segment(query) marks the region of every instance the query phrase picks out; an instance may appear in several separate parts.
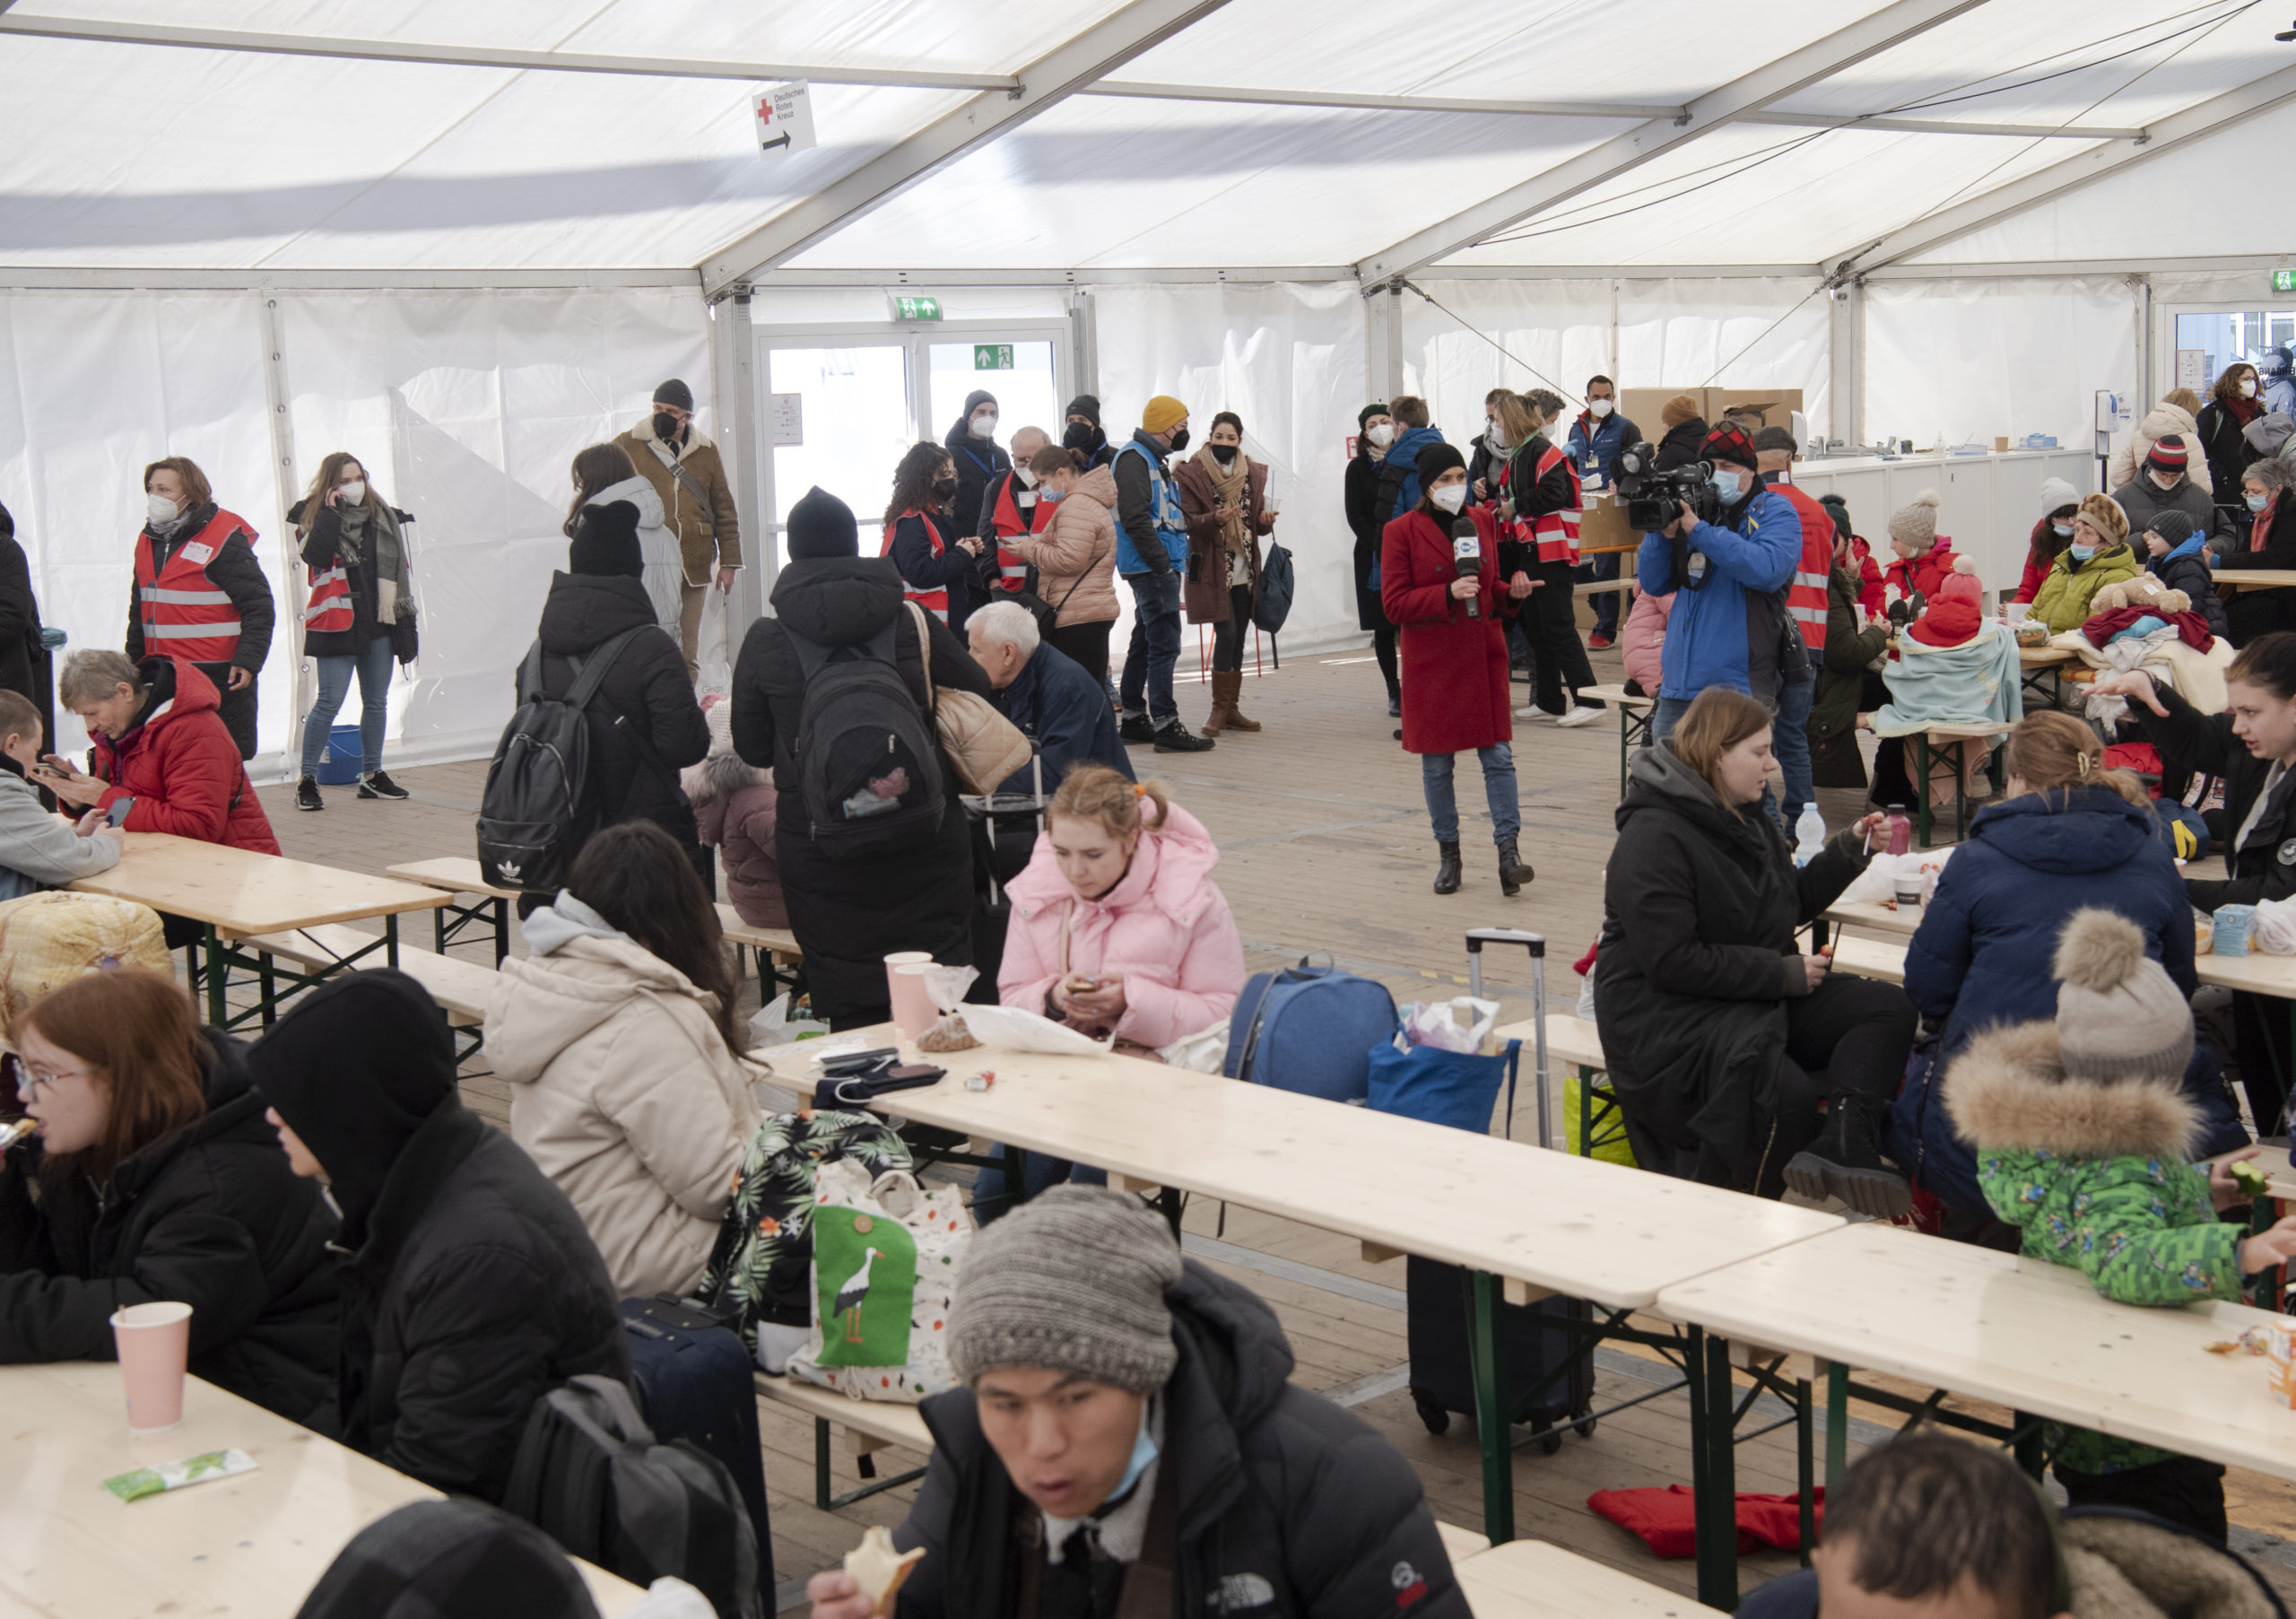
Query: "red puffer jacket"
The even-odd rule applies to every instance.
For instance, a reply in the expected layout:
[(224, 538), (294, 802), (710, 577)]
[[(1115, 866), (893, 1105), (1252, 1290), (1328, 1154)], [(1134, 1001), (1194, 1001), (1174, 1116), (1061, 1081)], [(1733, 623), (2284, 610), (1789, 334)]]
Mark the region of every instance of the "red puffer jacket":
[(118, 739), (95, 735), (95, 773), (111, 785), (98, 804), (107, 810), (123, 797), (134, 800), (123, 826), (131, 831), (167, 833), (273, 855), (282, 852), (247, 775), (237, 745), (217, 711), (220, 698), (213, 683), (193, 665), (165, 657), (151, 657), (138, 663), (140, 677), (152, 690), (139, 719)]

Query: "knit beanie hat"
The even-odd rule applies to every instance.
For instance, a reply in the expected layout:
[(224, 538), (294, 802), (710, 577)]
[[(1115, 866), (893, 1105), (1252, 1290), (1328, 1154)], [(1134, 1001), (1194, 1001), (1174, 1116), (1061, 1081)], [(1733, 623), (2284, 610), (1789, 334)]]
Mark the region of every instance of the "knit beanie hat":
[(671, 379), (661, 383), (653, 393), (652, 402), (658, 405), (665, 404), (678, 409), (691, 411), (693, 405), (693, 397), (690, 387), (682, 379)]
[(1892, 542), (1918, 545), (1924, 552), (1935, 545), (1936, 535), (1936, 513), (1942, 502), (1937, 492), (1926, 490), (1915, 497), (1912, 502), (1892, 513), (1888, 521), (1889, 536)]
[(1359, 431), (1367, 429), (1370, 416), (1377, 415), (1386, 416), (1388, 413), (1387, 404), (1384, 400), (1367, 404), (1358, 413)]
[(1937, 585), (1936, 595), (1939, 600), (1959, 599), (1977, 606), (1981, 612), (1983, 604), (1983, 587), (1976, 573), (1973, 560), (1966, 554), (1956, 554), (1952, 571)]
[(2045, 517), (2060, 509), (2077, 506), (2081, 497), (2072, 484), (2061, 478), (2050, 477), (2044, 480), (2040, 487), (2041, 514)]
[(1938, 597), (1930, 603), (1908, 632), (1912, 639), (1935, 647), (1954, 647), (1963, 645), (1975, 637), (1984, 622), (1979, 604), (1966, 598), (1944, 595), (1942, 590)]
[(1700, 458), (1709, 461), (1725, 461), (1751, 469), (1758, 466), (1758, 454), (1750, 437), (1744, 429), (1735, 425), (1727, 425), (1716, 430), (1708, 435), (1701, 447)]
[(2192, 537), (2195, 527), (2188, 515), (2178, 510), (2162, 510), (2152, 517), (2148, 525), (2148, 531), (2163, 540), (2172, 551)]
[(1439, 441), (1422, 448), (1416, 457), (1415, 466), (1422, 492), (1431, 488), (1436, 478), (1450, 468), (1465, 469), (1466, 462), (1459, 449), (1447, 442)]
[(1164, 1222), (1131, 1196), (1097, 1187), (1066, 1185), (1051, 1188), (976, 1233), (956, 1276), (947, 1335), (952, 1370), (968, 1385), (994, 1367), (1023, 1366), (1059, 1371), (1146, 1397), (1168, 1381), (1178, 1360), (1165, 1293), (1182, 1277), (1181, 1252)]
[(642, 579), (644, 568), (642, 549), (637, 535), (634, 517), (617, 521), (609, 509), (630, 504), (617, 500), (587, 509), (569, 547), (567, 570), (573, 575)]
[(1664, 428), (1671, 429), (1700, 418), (1700, 408), (1698, 400), (1687, 394), (1674, 396), (1661, 407), (1660, 418)]
[(1102, 424), (1100, 405), (1097, 396), (1088, 394), (1081, 394), (1069, 402), (1064, 413), (1064, 418), (1071, 416), (1084, 416), (1097, 428)]
[(2167, 435), (2156, 441), (2146, 458), (2148, 466), (2156, 467), (2165, 473), (2183, 474), (2189, 459), (2187, 448), (2180, 435)]
[(1187, 417), (1187, 406), (1173, 396), (1159, 394), (1149, 400), (1142, 413), (1142, 427), (1150, 434), (1162, 434)]
[(2084, 518), (2100, 533), (2107, 545), (2118, 544), (2126, 539), (2128, 533), (2128, 519), (2125, 511), (2112, 497), (2103, 494), (2092, 494), (2082, 499), (2075, 518)]
[(787, 553), (790, 561), (848, 558), (858, 556), (857, 527), (854, 513), (845, 501), (815, 485), (791, 509), (787, 527)]
[(2187, 999), (2160, 964), (2146, 956), (2143, 934), (2135, 924), (2114, 911), (2091, 906), (2076, 911), (2064, 927), (2053, 968), (2058, 979), (2057, 1024), (2061, 1058), (2067, 1077), (2105, 1083), (2147, 1078), (2176, 1081), (2183, 1076), (2195, 1047), (2194, 1024)]
[(1845, 539), (1854, 535), (1854, 529), (1845, 498), (1839, 494), (1831, 493), (1821, 497), (1819, 502), (1832, 517), (1837, 530), (1837, 537)]

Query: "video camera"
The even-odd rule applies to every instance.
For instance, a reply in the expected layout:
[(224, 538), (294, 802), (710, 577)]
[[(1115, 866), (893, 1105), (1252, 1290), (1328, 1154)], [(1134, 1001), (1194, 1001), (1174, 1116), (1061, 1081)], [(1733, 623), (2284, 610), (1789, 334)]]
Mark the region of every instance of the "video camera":
[(1722, 513), (1722, 502), (1709, 483), (1712, 466), (1702, 460), (1662, 472), (1656, 470), (1657, 450), (1646, 441), (1633, 444), (1621, 452), (1618, 460), (1618, 492), (1626, 503), (1626, 518), (1631, 528), (1646, 533), (1658, 532), (1679, 517), (1679, 503), (1687, 503), (1700, 522), (1718, 522)]

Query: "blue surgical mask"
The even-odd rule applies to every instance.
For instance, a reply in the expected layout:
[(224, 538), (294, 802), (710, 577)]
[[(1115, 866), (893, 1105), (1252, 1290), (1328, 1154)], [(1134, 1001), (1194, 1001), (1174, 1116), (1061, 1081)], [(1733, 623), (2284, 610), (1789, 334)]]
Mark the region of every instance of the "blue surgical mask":
[(2261, 513), (2268, 503), (2268, 497), (2264, 495), (2248, 494), (2244, 497), (2248, 509), (2254, 513)]
[(1057, 503), (1063, 497), (1063, 492), (1048, 486), (1039, 491), (1039, 499), (1049, 503)]
[(2074, 531), (2071, 525), (2060, 523), (2052, 524), (2055, 532), (2060, 538), (2070, 538)]
[(1725, 505), (1735, 503), (1741, 496), (1740, 474), (1733, 471), (1716, 470), (1710, 476), (1710, 483)]
[(2075, 544), (2068, 548), (2071, 555), (2078, 561), (2084, 562), (2094, 555), (2097, 547), (2091, 545), (2083, 545)]
[(1108, 1499), (1111, 1501), (1120, 1501), (1134, 1486), (1159, 1453), (1158, 1446), (1151, 1434), (1147, 1409), (1144, 1405), (1139, 1431), (1125, 1473)]

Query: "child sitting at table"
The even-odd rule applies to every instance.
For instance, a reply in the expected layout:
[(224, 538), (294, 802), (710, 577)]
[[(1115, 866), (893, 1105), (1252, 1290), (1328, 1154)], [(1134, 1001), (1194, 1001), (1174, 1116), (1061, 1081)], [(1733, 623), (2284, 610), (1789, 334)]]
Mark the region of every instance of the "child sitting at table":
[[(2023, 1230), (2022, 1254), (2079, 1268), (2105, 1296), (2126, 1303), (2157, 1306), (2241, 1298), (2241, 1278), (2296, 1258), (2296, 1215), (2252, 1238), (2218, 1218), (2220, 1211), (2248, 1201), (2225, 1165), (2196, 1166), (2188, 1158), (2201, 1122), (2181, 1084), (2196, 1038), (2187, 1000), (2159, 963), (2146, 958), (2143, 931), (2124, 917), (2093, 907), (2075, 912), (2062, 932), (2054, 963), (2059, 982), (2055, 1021), (2002, 1025), (1979, 1033), (1946, 1070), (1943, 1097), (1957, 1128), (1976, 1148), (1979, 1185), (2001, 1220)], [(2047, 1439), (2056, 1474), (2073, 1503), (2137, 1506), (2223, 1543), (2227, 1531), (2221, 1466), (2083, 1429), (2048, 1423)]]
[[(2015, 640), (2003, 623), (1982, 614), (1982, 588), (1967, 557), (1957, 557), (1937, 581), (1922, 614), (1893, 644), (1896, 654), (1882, 672), (1891, 700), (1873, 715), (1870, 727), (1883, 739), (1900, 739), (1944, 725), (1997, 723), (2004, 730), (2023, 715), (2020, 665)], [(1933, 805), (1951, 805), (1957, 794), (1974, 798), (1985, 790), (1979, 783), (1992, 747), (1988, 741), (1969, 740), (1956, 752), (1933, 748), (1927, 788)], [(1961, 779), (1952, 774), (1958, 756)]]

